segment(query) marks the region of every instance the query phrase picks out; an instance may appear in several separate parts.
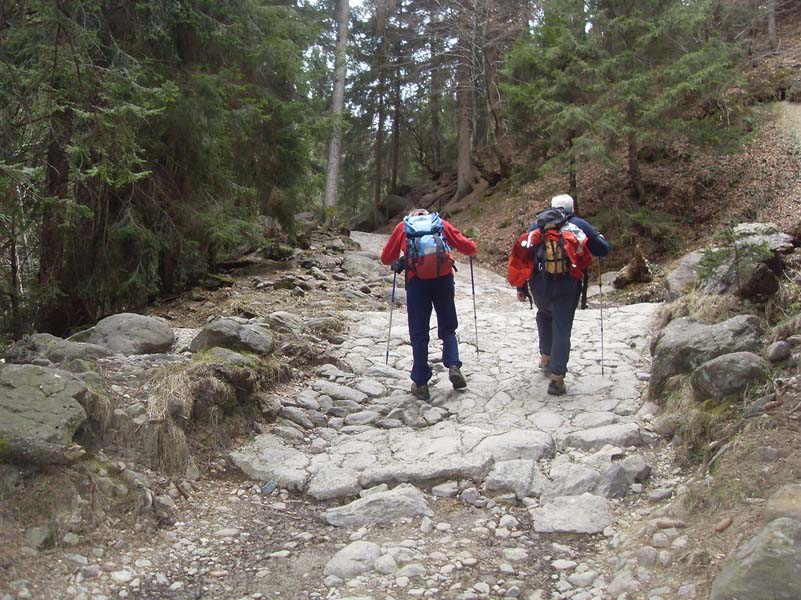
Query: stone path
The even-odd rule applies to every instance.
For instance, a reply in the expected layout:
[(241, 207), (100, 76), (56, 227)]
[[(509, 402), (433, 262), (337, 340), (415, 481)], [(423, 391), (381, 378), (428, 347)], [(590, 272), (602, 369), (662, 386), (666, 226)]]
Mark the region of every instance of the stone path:
[[(408, 392), (411, 352), (403, 308), (396, 310), (390, 344), (389, 366), (384, 364), (388, 317), (387, 312), (361, 312), (346, 315), (352, 325), (348, 339), (336, 353), (343, 367), (327, 365), (317, 371), (320, 377), (298, 395), (299, 406), (338, 405), (342, 412), (308, 449), (295, 447), (273, 435), (263, 435), (232, 455), (234, 462), (258, 480), (275, 480), (279, 486), (306, 492), (317, 499), (347, 497), (377, 485), (407, 482), (428, 487), (449, 481), (470, 480), (477, 485), (485, 482), (491, 492), (515, 492), (519, 497), (554, 496), (570, 491), (563, 481), (549, 482), (540, 461), (557, 459), (572, 450), (595, 452), (607, 445), (623, 448), (638, 446), (644, 442), (636, 415), (648, 368), (645, 358), (651, 320), (657, 306), (648, 304), (609, 308), (604, 311), (604, 376), (601, 372), (600, 310), (577, 311), (574, 329), (568, 395), (559, 398), (546, 395), (547, 380), (536, 370), (537, 350), (534, 316), (499, 276), (479, 268), (475, 270), (479, 351), (476, 355), (469, 269), (463, 268), (457, 277), (457, 308), (461, 321), (459, 333), (463, 371), (469, 382), (467, 390), (453, 391), (441, 362), (436, 362), (431, 404), (416, 401)], [(441, 356), (433, 318), (431, 359)], [(376, 238), (364, 235), (356, 239), (368, 248)]]

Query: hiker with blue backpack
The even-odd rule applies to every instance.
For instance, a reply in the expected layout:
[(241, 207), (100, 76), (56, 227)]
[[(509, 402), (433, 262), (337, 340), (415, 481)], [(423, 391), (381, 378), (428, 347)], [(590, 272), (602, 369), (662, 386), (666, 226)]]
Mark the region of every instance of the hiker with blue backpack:
[(520, 301), (532, 300), (537, 307), (536, 321), (538, 330), (540, 358), (539, 367), (549, 379), (547, 394), (560, 396), (566, 393), (565, 377), (570, 351), (570, 339), (575, 312), (582, 292), (582, 282), (586, 280), (585, 273), (592, 261), (592, 256), (603, 257), (610, 252), (610, 244), (589, 223), (573, 214), (574, 202), (570, 195), (562, 194), (552, 198), (551, 207), (538, 213), (528, 231), (517, 238), (510, 252), (507, 275), (508, 282), (517, 289), (517, 296)]
[(428, 383), (432, 376), (432, 370), (428, 362), (429, 326), (432, 308), (437, 312), (438, 337), (443, 343), (442, 360), (449, 373), (449, 379), (454, 389), (464, 388), (467, 384), (461, 369), (456, 332), (458, 322), (455, 304), (454, 281), (454, 250), (471, 257), (476, 254), (476, 244), (435, 212), (431, 213), (424, 209), (415, 209), (396, 226), (382, 250), (380, 259), (383, 264), (391, 266), (396, 275), (405, 271), (408, 325), (413, 354), (412, 381), (411, 392), (417, 398), (427, 401), (431, 398)]

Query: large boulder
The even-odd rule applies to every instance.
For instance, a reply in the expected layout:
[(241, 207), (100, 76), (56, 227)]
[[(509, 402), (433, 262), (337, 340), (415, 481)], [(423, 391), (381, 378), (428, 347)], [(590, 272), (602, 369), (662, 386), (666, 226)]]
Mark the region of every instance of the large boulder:
[(274, 348), (273, 336), (265, 327), (255, 324), (244, 324), (229, 318), (220, 318), (206, 325), (190, 344), (190, 351), (198, 352), (215, 347), (226, 348), (230, 350), (248, 352), (259, 355), (266, 355), (271, 353)]
[(6, 362), (17, 364), (31, 364), (35, 359), (44, 359), (50, 349), (63, 341), (61, 338), (47, 333), (35, 333), (24, 337), (9, 348), (5, 355)]
[(709, 600), (732, 600), (737, 599), (760, 600), (798, 600), (801, 587), (801, 522), (794, 519), (780, 518), (771, 522), (755, 537), (737, 549), (734, 555), (725, 565), (713, 583)]
[(666, 300), (671, 301), (675, 300), (690, 289), (698, 281), (698, 272), (699, 266), (704, 256), (704, 250), (697, 250), (690, 253), (681, 258), (673, 270), (667, 276), (665, 280), (666, 292)]
[(801, 483), (787, 483), (769, 498), (764, 510), (764, 519), (768, 522), (781, 518), (790, 518), (801, 521)]
[(111, 355), (113, 353), (107, 347), (95, 344), (80, 342), (75, 342), (66, 340), (58, 343), (49, 348), (46, 354), (47, 359), (56, 364), (76, 360), (94, 361)]
[(102, 319), (93, 327), (70, 337), (68, 341), (96, 344), (108, 348), (112, 353), (125, 355), (154, 354), (168, 351), (172, 346), (175, 340), (174, 332), (165, 319), (158, 317), (153, 317), (130, 313), (121, 313)]
[(40, 366), (7, 364), (0, 366), (0, 457), (22, 458), (34, 462), (51, 462), (50, 458), (72, 443), (74, 434), (88, 417), (82, 405), (89, 392), (85, 384), (68, 373)]
[(722, 355), (734, 352), (754, 351), (759, 347), (761, 331), (758, 319), (751, 315), (739, 315), (720, 323), (708, 325), (689, 317), (672, 320), (654, 339), (650, 348), (653, 358), (650, 386), (650, 394), (652, 398), (657, 398), (669, 378), (678, 374), (689, 374), (705, 362)]
[(778, 290), (778, 283), (775, 279), (775, 274), (780, 273), (782, 265), (782, 256), (793, 251), (792, 236), (780, 232), (773, 223), (744, 223), (733, 228), (730, 242), (722, 246), (707, 249), (698, 268), (703, 275), (698, 288), (702, 293), (713, 294), (738, 293), (744, 297), (762, 299)]
[(352, 277), (358, 277), (366, 279), (383, 274), (387, 269), (387, 267), (383, 267), (376, 256), (362, 252), (351, 252), (346, 254), (342, 264), (342, 270), (348, 275)]
[(704, 363), (694, 370), (691, 377), (691, 384), (697, 400), (713, 399), (720, 400), (742, 392), (751, 384), (764, 381), (768, 368), (767, 362), (759, 356), (751, 352), (734, 352), (717, 357)]

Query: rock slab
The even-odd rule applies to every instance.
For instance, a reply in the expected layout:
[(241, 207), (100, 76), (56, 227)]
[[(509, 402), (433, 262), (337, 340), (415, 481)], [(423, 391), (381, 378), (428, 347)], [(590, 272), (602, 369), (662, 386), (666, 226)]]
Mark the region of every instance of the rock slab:
[(405, 518), (412, 518), (418, 516), (432, 516), (433, 512), (428, 506), (425, 496), (416, 488), (410, 485), (400, 485), (391, 490), (368, 495), (343, 506), (329, 509), (324, 512), (324, 519), (328, 524), (340, 527), (357, 527), (395, 522)]

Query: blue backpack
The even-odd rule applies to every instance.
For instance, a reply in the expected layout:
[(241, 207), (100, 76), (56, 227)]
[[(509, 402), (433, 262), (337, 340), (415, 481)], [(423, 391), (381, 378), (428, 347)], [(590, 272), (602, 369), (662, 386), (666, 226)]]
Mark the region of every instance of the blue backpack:
[(422, 215), (408, 216), (404, 218), (404, 232), (406, 236), (406, 250), (405, 255), (407, 272), (421, 279), (433, 279), (447, 275), (451, 273), (455, 262), (452, 250), (442, 236), (442, 221), (437, 212)]

